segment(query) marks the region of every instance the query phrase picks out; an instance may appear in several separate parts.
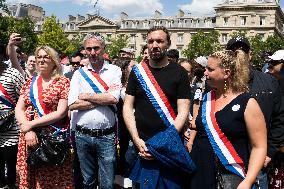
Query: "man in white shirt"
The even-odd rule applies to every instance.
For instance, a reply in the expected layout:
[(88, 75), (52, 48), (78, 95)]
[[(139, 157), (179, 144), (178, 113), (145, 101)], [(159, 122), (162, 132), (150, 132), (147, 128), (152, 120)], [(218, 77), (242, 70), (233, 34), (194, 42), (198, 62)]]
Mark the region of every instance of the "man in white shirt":
[(76, 117), (77, 122), (76, 127), (76, 142), (77, 152), (84, 181), (83, 180), (84, 189), (95, 188), (97, 176), (99, 180), (99, 187), (102, 189), (112, 189), (114, 181), (115, 153), (115, 137), (115, 117), (114, 106), (118, 101), (120, 96), (121, 80), (121, 76), (122, 74), (120, 68), (111, 64), (103, 58), (105, 43), (102, 37), (97, 34), (87, 34), (83, 42), (89, 62), (89, 65), (76, 71), (72, 77), (70, 91), (68, 99), (68, 105), (70, 110), (78, 110)]

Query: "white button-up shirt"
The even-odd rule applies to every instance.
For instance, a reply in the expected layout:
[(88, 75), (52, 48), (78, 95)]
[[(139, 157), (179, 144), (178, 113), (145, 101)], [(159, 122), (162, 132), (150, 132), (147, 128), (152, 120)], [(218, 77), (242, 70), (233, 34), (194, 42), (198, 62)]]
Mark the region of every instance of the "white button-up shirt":
[[(114, 126), (115, 122), (115, 116), (113, 111), (107, 106), (98, 106), (94, 108), (87, 110), (80, 110), (73, 115), (73, 124), (77, 124), (90, 129), (103, 129), (108, 128)], [(78, 100), (81, 93), (95, 93), (88, 82), (84, 78), (78, 70), (76, 70), (72, 78), (70, 86), (70, 90), (68, 98), (68, 107), (74, 103)], [(109, 86), (114, 85), (121, 86), (121, 79), (122, 73), (120, 68), (105, 61), (102, 68), (99, 73), (99, 75), (104, 82)], [(108, 92), (112, 95), (119, 101), (120, 95), (120, 87), (116, 88), (118, 89)], [(87, 65), (87, 69), (91, 69), (94, 70), (91, 65)]]

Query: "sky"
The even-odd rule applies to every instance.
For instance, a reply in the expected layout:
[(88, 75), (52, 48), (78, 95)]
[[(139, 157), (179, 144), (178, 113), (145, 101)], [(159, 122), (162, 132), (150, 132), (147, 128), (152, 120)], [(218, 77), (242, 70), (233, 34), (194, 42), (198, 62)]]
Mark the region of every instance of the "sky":
[[(99, 12), (100, 15), (110, 19), (118, 19), (121, 12), (126, 12), (130, 18), (138, 17), (150, 17), (154, 15), (155, 9), (161, 12), (163, 16), (173, 16), (177, 15), (179, 9), (183, 10), (187, 14), (194, 16), (206, 16), (213, 15), (214, 11), (213, 7), (220, 3), (221, 3), (225, 0), (98, 0), (95, 9), (94, 6), (97, 0), (6, 0), (7, 3), (18, 3), (33, 4), (42, 7), (45, 11), (47, 16), (54, 14), (61, 20), (68, 20), (68, 15), (75, 15), (79, 14), (84, 16), (87, 14), (94, 14)], [(280, 4), (283, 10), (284, 6), (284, 2), (280, 0)]]

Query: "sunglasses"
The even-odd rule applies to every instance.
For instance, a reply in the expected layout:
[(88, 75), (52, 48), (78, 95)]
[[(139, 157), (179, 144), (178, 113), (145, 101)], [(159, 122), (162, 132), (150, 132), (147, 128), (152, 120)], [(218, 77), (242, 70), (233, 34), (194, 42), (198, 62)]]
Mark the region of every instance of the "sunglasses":
[(71, 65), (75, 65), (80, 66), (80, 62), (79, 61), (77, 62), (70, 62)]
[(273, 66), (275, 66), (281, 63), (284, 63), (284, 61), (282, 60), (271, 60), (267, 63)]

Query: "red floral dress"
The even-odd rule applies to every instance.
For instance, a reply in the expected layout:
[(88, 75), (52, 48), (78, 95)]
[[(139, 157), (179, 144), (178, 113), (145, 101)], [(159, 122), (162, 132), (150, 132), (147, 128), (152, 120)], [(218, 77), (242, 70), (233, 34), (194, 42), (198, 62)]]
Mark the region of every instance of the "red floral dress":
[[(72, 163), (71, 158), (64, 163), (63, 165), (59, 166), (47, 166), (37, 168), (31, 167), (26, 163), (27, 155), (27, 148), (25, 139), (23, 134), (20, 134), (19, 142), (18, 146), (17, 163), (17, 180), (19, 183), (19, 189), (37, 189), (39, 188), (48, 189), (56, 187), (68, 189), (73, 188)], [(67, 99), (70, 86), (70, 80), (63, 76), (61, 76), (51, 82), (48, 87), (42, 91), (43, 101), (47, 108), (51, 112), (56, 111), (58, 103), (60, 99)], [(28, 113), (32, 110), (32, 105), (29, 92), (30, 92), (31, 78), (26, 81), (21, 91), (21, 95), (24, 97), (24, 101), (26, 105), (26, 109), (25, 114), (27, 119), (30, 120), (30, 114)], [(35, 120), (38, 116), (36, 113)], [(68, 127), (68, 125), (65, 126)]]

